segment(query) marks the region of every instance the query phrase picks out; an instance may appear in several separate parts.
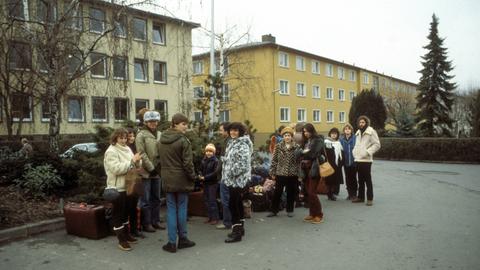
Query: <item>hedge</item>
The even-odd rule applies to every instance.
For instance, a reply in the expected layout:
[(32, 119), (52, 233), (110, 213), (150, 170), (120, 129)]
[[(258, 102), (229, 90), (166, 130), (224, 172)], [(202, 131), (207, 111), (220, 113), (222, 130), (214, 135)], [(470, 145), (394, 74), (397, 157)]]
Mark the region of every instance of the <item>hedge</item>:
[(472, 138), (402, 138), (380, 137), (381, 145), (381, 149), (374, 156), (378, 158), (392, 160), (408, 160), (431, 161), (446, 161), (457, 162), (480, 163), (480, 137)]

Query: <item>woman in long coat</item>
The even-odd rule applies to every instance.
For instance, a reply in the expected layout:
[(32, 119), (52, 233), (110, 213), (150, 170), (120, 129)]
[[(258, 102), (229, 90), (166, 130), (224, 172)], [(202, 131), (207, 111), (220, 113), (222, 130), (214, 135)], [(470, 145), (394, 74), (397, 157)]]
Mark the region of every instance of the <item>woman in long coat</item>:
[(336, 128), (332, 128), (328, 134), (328, 138), (325, 139), (325, 147), (328, 161), (331, 165), (335, 171), (332, 175), (325, 178), (326, 186), (327, 184), (328, 191), (327, 195), (329, 200), (336, 201), (336, 195), (338, 195), (340, 190), (340, 185), (343, 184), (343, 175), (342, 171), (343, 161), (344, 160), (343, 155), (342, 146), (339, 140), (339, 130)]

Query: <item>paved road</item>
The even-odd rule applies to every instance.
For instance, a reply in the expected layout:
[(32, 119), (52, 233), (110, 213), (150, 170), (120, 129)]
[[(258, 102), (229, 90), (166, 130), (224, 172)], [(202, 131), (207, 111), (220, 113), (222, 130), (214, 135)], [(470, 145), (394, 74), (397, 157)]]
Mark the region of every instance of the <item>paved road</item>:
[[(321, 199), (325, 214), (325, 222), (317, 226), (300, 221), (307, 212), (304, 208), (296, 208), (294, 218), (289, 218), (283, 213), (277, 218), (266, 218), (264, 213), (254, 213), (254, 217), (247, 221), (246, 241), (228, 245), (223, 243), (226, 232), (216, 230), (210, 225), (204, 225), (201, 218), (193, 218), (189, 224), (190, 238), (198, 243), (196, 247), (170, 255), (160, 249), (167, 239), (165, 231), (151, 234), (130, 252), (122, 252), (115, 248), (115, 238), (111, 237), (96, 241), (83, 239), (67, 235), (63, 231), (46, 234), (0, 247), (0, 269), (190, 269), (226, 270), (235, 269), (325, 269), (329, 270), (340, 269), (480, 269), (480, 165), (462, 165), (377, 161), (373, 167), (375, 198), (373, 207), (352, 204), (344, 200), (329, 202), (323, 195)], [(346, 197), (343, 189), (341, 197)]]

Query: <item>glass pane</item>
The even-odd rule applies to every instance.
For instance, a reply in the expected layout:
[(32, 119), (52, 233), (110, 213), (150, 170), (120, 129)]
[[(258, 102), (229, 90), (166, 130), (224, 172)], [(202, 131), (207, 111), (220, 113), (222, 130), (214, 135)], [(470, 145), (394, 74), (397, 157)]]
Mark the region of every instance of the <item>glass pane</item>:
[(116, 58), (113, 59), (113, 69), (114, 77), (117, 78), (122, 78), (122, 79), (126, 78), (126, 61), (125, 59), (116, 57)]
[(133, 20), (133, 30), (134, 38), (137, 39), (142, 40), (146, 40), (146, 21), (141, 19), (135, 18)]
[(90, 11), (90, 30), (96, 32), (102, 33), (104, 31), (104, 27), (105, 15), (103, 11), (98, 9), (91, 8)]
[(92, 100), (93, 114), (92, 118), (98, 120), (106, 120), (107, 117), (106, 112), (106, 99), (104, 98), (93, 98)]
[(163, 44), (165, 43), (164, 36), (164, 26), (162, 25), (154, 25), (153, 28), (153, 42)]
[(82, 104), (82, 100), (79, 98), (70, 98), (68, 101), (68, 116), (69, 120), (83, 120)]

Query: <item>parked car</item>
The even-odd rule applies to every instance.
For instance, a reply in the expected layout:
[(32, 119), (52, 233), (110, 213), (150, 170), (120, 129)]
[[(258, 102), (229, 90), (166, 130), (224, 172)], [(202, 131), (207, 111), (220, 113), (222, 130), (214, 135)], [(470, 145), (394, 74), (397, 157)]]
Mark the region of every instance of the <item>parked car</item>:
[(74, 155), (78, 153), (83, 152), (91, 154), (97, 153), (100, 150), (97, 144), (98, 143), (79, 143), (81, 144), (76, 144), (74, 145), (59, 156), (62, 158), (73, 158)]

